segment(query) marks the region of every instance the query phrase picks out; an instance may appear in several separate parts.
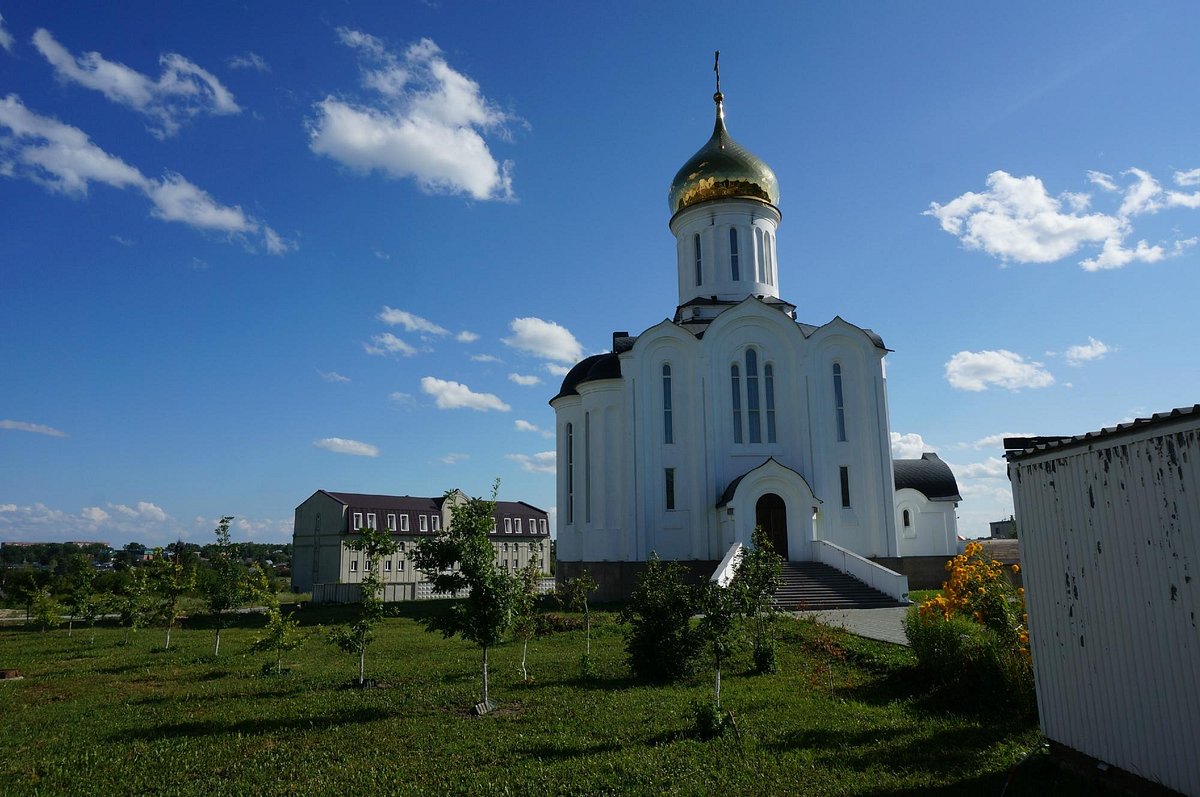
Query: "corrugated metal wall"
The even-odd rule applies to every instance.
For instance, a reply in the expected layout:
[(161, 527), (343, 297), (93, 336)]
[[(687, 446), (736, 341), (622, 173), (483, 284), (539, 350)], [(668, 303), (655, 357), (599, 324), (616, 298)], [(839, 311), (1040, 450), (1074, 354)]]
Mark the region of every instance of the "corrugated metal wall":
[(1200, 795), (1200, 417), (1193, 415), (1178, 421), (1156, 424), (1017, 458), (1009, 465), (1023, 565), (1041, 724), (1046, 737), (1110, 764), (1188, 794)]

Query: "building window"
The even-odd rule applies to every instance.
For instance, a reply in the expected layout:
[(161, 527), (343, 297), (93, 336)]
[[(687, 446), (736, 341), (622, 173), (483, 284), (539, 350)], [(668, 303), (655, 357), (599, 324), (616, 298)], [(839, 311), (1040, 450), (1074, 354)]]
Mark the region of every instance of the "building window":
[(903, 528), (907, 529), (911, 526), (910, 513), (908, 509), (904, 509), (902, 514), (903, 520)]
[(734, 443), (739, 444), (743, 442), (742, 430), (741, 407), (741, 399), (740, 376), (739, 366), (736, 363), (731, 365), (732, 408), (734, 439)]
[(675, 468), (667, 468), (665, 471), (665, 506), (668, 511), (675, 510)]
[(772, 241), (773, 243), (773, 239), (770, 233), (764, 233), (764, 263), (765, 275), (767, 284), (775, 285), (775, 274)]
[(406, 563), (403, 559), (398, 562), (398, 571), (404, 572), (406, 568)]
[(368, 513), (366, 523), (368, 528), (374, 530), (377, 528), (376, 523), (376, 513)]
[(738, 234), (736, 228), (730, 228), (729, 235), (731, 277), (734, 282), (740, 280), (740, 271), (738, 241)]
[(590, 447), (590, 413), (585, 413), (585, 434), (584, 445), (585, 467), (585, 523), (591, 523), (591, 489), (592, 485), (591, 474), (591, 467), (592, 461)]
[(835, 400), (837, 433), (837, 441), (847, 441), (844, 406), (844, 400), (841, 365), (838, 363), (833, 363), (833, 373)]
[(515, 525), (515, 531), (518, 535), (523, 533), (523, 518), (517, 517)]
[(573, 425), (568, 423), (566, 427), (566, 444), (567, 474), (567, 497), (566, 518), (568, 525), (573, 523), (574, 467), (573, 466)]
[(391, 559), (384, 559), (384, 568), (385, 572), (391, 572), (393, 563)]
[(847, 466), (840, 466), (840, 482), (842, 507), (851, 507), (850, 493), (849, 470)]
[(547, 523), (547, 519), (540, 519), (539, 521), (541, 533), (544, 535), (548, 533)]
[(764, 369), (764, 387), (767, 433), (767, 443), (776, 443), (776, 427), (774, 389), (774, 373), (772, 364), (765, 364)]
[(436, 532), (440, 530), (440, 515), (432, 515), (432, 530)]
[(419, 516), (419, 530), (422, 532), (428, 532), (429, 529), (428, 524), (428, 516), (423, 514)]
[(404, 532), (408, 532), (410, 528), (409, 517), (406, 513), (400, 516), (400, 529)]
[(362, 513), (353, 513), (353, 530), (357, 531), (361, 529), (363, 525), (363, 517)]
[(350, 568), (349, 567), (351, 573), (357, 572), (358, 564), (357, 560), (351, 560), (349, 564)]
[(396, 519), (396, 515), (389, 513), (387, 516), (387, 527), (388, 531), (394, 532), (397, 530)]
[(751, 348), (746, 351), (746, 372), (747, 412), (749, 431), (749, 443), (761, 443), (761, 415), (760, 410), (757, 353), (755, 349)]
[[(512, 533), (512, 519), (507, 517), (504, 520), (504, 531), (507, 535)], [(507, 546), (507, 544), (504, 545)]]
[(664, 425), (664, 443), (669, 444), (673, 444), (673, 434), (671, 366), (665, 363), (662, 367), (663, 401)]
[(699, 287), (702, 283), (702, 252), (700, 234), (695, 234), (693, 241), (695, 275), (695, 285)]

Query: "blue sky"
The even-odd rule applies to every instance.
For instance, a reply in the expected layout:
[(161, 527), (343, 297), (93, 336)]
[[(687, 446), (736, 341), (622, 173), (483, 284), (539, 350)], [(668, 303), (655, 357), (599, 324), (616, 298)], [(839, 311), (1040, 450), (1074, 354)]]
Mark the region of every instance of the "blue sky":
[(1200, 382), (1192, 338), (1200, 237), (1200, 6), (1182, 3), (828, 4), (629, 3), (119, 4), (0, 4), (0, 539), (210, 540), (216, 517), (235, 514), (238, 539), (289, 540), (293, 508), (316, 489), (435, 495), (455, 486), (479, 495), (499, 476), (502, 497), (554, 509), (552, 413), (547, 403), (572, 358), (607, 349), (613, 330), (642, 331), (675, 310), (674, 245), (665, 198), (673, 174), (711, 132), (712, 51), (719, 48), (730, 133), (774, 168), (781, 184), (780, 287), (803, 321), (822, 324), (836, 315), (879, 332), (887, 344), (891, 423), (899, 456), (934, 449), (955, 468), (963, 493), (959, 530), (973, 535), (1012, 510), (997, 437), (1006, 433), (1074, 434), (1198, 401)]

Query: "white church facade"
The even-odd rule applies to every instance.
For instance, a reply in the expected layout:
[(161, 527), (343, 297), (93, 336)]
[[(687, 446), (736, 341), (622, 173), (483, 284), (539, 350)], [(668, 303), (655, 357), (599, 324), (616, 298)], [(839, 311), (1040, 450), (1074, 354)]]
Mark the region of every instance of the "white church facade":
[(947, 466), (941, 476), (907, 488), (900, 507), (892, 457), (884, 360), (888, 351), (878, 334), (837, 317), (819, 326), (799, 322), (795, 306), (780, 297), (782, 267), (776, 256), (779, 187), (772, 169), (731, 139), (724, 123), (723, 96), (717, 91), (715, 128), (709, 141), (680, 169), (670, 188), (670, 229), (677, 241), (678, 303), (673, 317), (635, 336), (614, 332), (612, 351), (583, 359), (568, 372), (551, 404), (557, 416), (557, 554), (559, 579), (588, 569), (613, 594), (629, 589), (634, 574), (650, 555), (693, 563), (698, 575), (722, 559), (735, 543), (749, 545), (753, 528), (763, 526), (777, 550), (792, 562), (819, 558), (822, 541), (866, 559), (955, 553), (957, 489)]

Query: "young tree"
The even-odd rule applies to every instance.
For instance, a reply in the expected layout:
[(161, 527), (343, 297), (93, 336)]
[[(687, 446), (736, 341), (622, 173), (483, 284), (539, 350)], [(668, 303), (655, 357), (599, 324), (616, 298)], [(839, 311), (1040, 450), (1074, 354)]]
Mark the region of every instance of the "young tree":
[(777, 613), (773, 600), (781, 582), (783, 557), (774, 550), (769, 537), (761, 527), (756, 527), (752, 534), (752, 548), (743, 551), (733, 582), (743, 602), (741, 610), (748, 624), (752, 643), (755, 671), (759, 674), (769, 674), (777, 671), (776, 646), (772, 631)]
[(686, 583), (682, 566), (674, 560), (665, 564), (652, 552), (644, 572), (638, 575), (637, 584), (620, 616), (622, 622), (629, 625), (625, 632), (627, 660), (635, 676), (650, 680), (679, 680), (695, 670), (699, 641), (690, 623), (696, 604), (695, 589)]
[(398, 546), (388, 530), (378, 530), (369, 527), (359, 530), (355, 539), (348, 539), (343, 543), (347, 548), (364, 554), (364, 575), (360, 583), (361, 601), (358, 616), (351, 622), (335, 629), (330, 634), (329, 639), (345, 652), (358, 655), (360, 664), (358, 682), (360, 687), (365, 684), (365, 653), (374, 636), (374, 628), (384, 616), (383, 583), (379, 572), (382, 558), (394, 554)]
[(181, 597), (193, 587), (195, 579), (195, 571), (185, 559), (183, 544), (181, 540), (174, 547), (173, 555), (169, 556), (164, 554), (154, 559), (151, 565), (149, 577), (152, 592), (158, 602), (156, 615), (165, 625), (164, 651), (170, 648), (172, 628), (179, 618)]
[(565, 607), (573, 611), (582, 611), (585, 619), (585, 652), (581, 660), (581, 672), (586, 675), (590, 670), (590, 614), (588, 596), (598, 588), (598, 584), (589, 572), (585, 571), (578, 576), (565, 581), (562, 588), (556, 595), (556, 599)]
[(56, 626), (61, 622), (61, 606), (55, 601), (49, 587), (43, 587), (33, 592), (28, 613), (33, 624), (39, 626), (43, 633), (48, 628)]
[(209, 613), (213, 616), (215, 627), (213, 657), (219, 655), (222, 628), (227, 625), (229, 614), (243, 604), (248, 596), (246, 568), (232, 555), (229, 526), (234, 516), (222, 516), (215, 530), (217, 542), (210, 552), (209, 569), (202, 580), (201, 585)]
[(720, 712), (722, 664), (736, 650), (740, 636), (743, 600), (738, 586), (734, 582), (724, 588), (710, 581), (699, 590), (697, 609), (703, 614), (696, 629), (698, 638), (711, 650), (715, 666), (714, 707)]
[(71, 553), (65, 563), (65, 571), (61, 580), (61, 589), (65, 593), (68, 613), (68, 636), (73, 636), (73, 623), (75, 618), (84, 614), (95, 601), (94, 581), (96, 574), (89, 557), (81, 553)]
[(522, 641), (521, 670), (524, 682), (530, 680), (526, 664), (529, 640), (537, 633), (537, 604), (542, 573), (539, 559), (534, 555), (525, 567), (517, 575), (517, 589), (514, 602), (512, 628), (514, 637)]
[(289, 615), (283, 616), (277, 595), (271, 587), (269, 578), (261, 566), (256, 564), (250, 572), (249, 582), (251, 594), (267, 606), (267, 622), (262, 636), (256, 638), (250, 648), (255, 651), (264, 651), (273, 653), (275, 657), (273, 665), (269, 662), (263, 666), (263, 672), (282, 673), (282, 657), (284, 653), (296, 649), (303, 641), (299, 634), (298, 621)]
[[(440, 632), (447, 638), (456, 635), (476, 644), (481, 650), (482, 689), (478, 712), (484, 714), (493, 708), (488, 691), (488, 650), (501, 641), (510, 624), (517, 591), (515, 578), (497, 567), (493, 546), (488, 536), (494, 525), (495, 499), (499, 486), (499, 479), (493, 485), (491, 501), (481, 498), (466, 499), (455, 507), (452, 521), (443, 532), (434, 537), (421, 539), (417, 544), (414, 557), (417, 568), (430, 579), (436, 594), (452, 595), (466, 590), (466, 598), (455, 603), (446, 614), (426, 619), (427, 630)], [(445, 494), (448, 501), (462, 494), (452, 491)]]
[(114, 607), (125, 632), (122, 644), (128, 646), (131, 633), (146, 624), (151, 615), (150, 596), (147, 569), (143, 567), (133, 567), (128, 571), (128, 575), (114, 596)]

